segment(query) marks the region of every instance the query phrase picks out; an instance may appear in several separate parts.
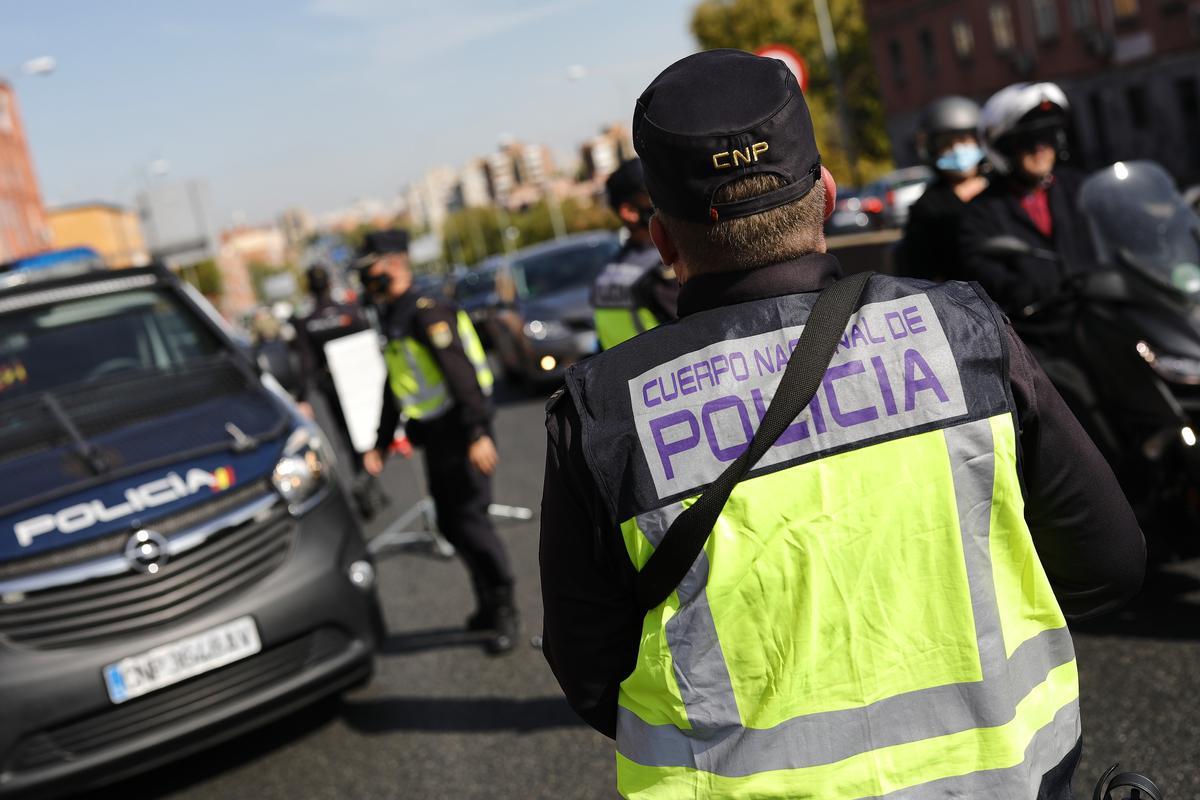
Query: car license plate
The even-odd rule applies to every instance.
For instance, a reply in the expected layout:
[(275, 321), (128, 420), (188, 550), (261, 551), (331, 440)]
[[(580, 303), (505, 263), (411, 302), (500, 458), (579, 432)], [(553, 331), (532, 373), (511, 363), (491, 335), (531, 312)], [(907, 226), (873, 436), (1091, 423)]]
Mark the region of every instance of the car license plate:
[(262, 647), (254, 619), (247, 616), (206, 631), (122, 660), (103, 668), (103, 674), (110, 699), (115, 705), (259, 653)]
[(588, 331), (576, 334), (576, 346), (582, 354), (591, 354), (596, 352), (598, 348), (598, 343), (596, 333)]

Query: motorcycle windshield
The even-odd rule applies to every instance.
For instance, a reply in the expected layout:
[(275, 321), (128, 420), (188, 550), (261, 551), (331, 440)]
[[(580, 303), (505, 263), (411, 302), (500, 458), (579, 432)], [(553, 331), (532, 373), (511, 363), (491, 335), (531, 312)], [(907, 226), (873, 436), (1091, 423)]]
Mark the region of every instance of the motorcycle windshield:
[(1079, 199), (1081, 209), (1090, 221), (1101, 263), (1132, 268), (1195, 299), (1200, 299), (1200, 219), (1177, 192), (1172, 177), (1161, 167), (1152, 161), (1130, 161), (1117, 163), (1090, 176), (1082, 186)]

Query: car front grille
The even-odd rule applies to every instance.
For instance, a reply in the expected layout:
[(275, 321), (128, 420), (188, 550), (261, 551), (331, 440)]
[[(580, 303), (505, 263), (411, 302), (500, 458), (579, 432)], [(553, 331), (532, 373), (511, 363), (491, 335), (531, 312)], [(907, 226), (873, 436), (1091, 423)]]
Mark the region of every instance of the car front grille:
[(14, 751), (5, 768), (16, 772), (33, 770), (51, 764), (80, 757), (136, 736), (145, 735), (196, 715), (254, 694), (339, 654), (349, 646), (349, 638), (334, 628), (322, 628), (302, 637), (266, 650), (256, 655), (159, 691), (43, 731), (23, 740)]
[[(170, 559), (154, 574), (133, 571), (35, 591), (16, 597), (0, 597), (0, 635), (15, 643), (44, 649), (76, 646), (142, 632), (186, 616), (254, 585), (279, 567), (286, 558), (295, 535), (295, 526), (283, 503), (279, 503), (248, 520), (216, 532), (199, 545)], [(150, 524), (165, 535), (196, 525), (212, 508), (200, 507)], [(227, 510), (228, 498), (221, 498), (210, 503), (218, 510)], [(123, 533), (119, 542), (127, 541), (129, 533)], [(259, 484), (259, 496), (263, 496), (263, 484)], [(38, 575), (25, 570), (25, 577)]]

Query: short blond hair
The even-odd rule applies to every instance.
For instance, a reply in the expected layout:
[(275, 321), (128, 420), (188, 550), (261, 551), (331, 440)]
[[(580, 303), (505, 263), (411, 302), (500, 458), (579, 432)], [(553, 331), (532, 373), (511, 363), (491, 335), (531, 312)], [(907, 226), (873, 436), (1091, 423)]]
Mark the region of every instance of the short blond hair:
[[(793, 259), (822, 249), (825, 200), (824, 183), (818, 179), (806, 196), (785, 205), (753, 215), (705, 224), (675, 218), (659, 210), (657, 214), (691, 273), (742, 271)], [(736, 202), (761, 195), (783, 186), (783, 180), (777, 175), (766, 173), (750, 175), (724, 185), (714, 194), (713, 203)]]

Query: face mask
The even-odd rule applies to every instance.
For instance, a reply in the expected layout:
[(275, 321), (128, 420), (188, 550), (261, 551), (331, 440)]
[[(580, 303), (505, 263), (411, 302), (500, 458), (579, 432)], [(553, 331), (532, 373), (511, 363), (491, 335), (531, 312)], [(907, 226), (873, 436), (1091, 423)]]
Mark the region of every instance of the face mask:
[(937, 168), (942, 171), (949, 172), (965, 173), (978, 166), (984, 157), (983, 151), (978, 145), (968, 144), (960, 144), (954, 146), (951, 151), (940, 156), (935, 163)]

